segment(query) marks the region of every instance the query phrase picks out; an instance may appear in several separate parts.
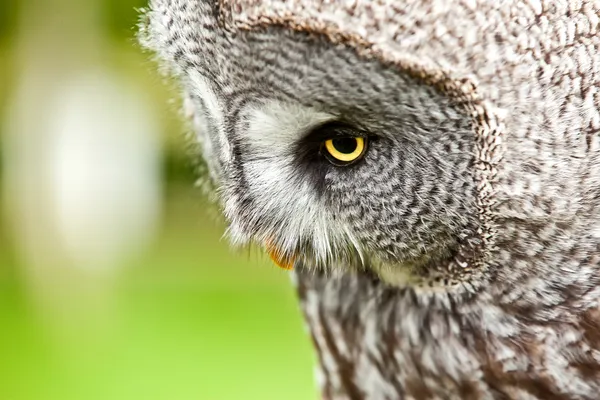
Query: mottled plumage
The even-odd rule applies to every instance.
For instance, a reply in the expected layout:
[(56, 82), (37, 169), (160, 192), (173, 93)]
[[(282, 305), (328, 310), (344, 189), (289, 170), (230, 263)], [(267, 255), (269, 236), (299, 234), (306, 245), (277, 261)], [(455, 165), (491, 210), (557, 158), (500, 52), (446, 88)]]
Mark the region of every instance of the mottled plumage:
[[(597, 399), (600, 392), (600, 40), (600, 1), (532, 1), (430, 0), (411, 1), (239, 0), (152, 0), (142, 32), (143, 44), (156, 51), (166, 68), (180, 80), (222, 209), (229, 223), (228, 234), (234, 244), (274, 244), (284, 256), (296, 257), (295, 275), (303, 309), (320, 359), (322, 393), (326, 399), (502, 399)], [(339, 122), (358, 134), (373, 137), (363, 160), (349, 167), (336, 167), (326, 162), (312, 140), (315, 131)]]

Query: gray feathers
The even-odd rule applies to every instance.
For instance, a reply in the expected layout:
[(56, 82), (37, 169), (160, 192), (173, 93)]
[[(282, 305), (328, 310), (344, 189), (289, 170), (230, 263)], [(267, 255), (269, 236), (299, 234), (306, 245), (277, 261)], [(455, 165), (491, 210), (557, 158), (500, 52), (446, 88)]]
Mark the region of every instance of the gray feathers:
[[(321, 360), (325, 398), (595, 398), (600, 390), (600, 334), (599, 288), (600, 198), (600, 71), (599, 2), (443, 1), (264, 1), (152, 0), (142, 42), (156, 52), (168, 70), (182, 81), (196, 122), (197, 132), (235, 243), (274, 241), (284, 254), (298, 255), (297, 270), (300, 297)], [(299, 155), (308, 152), (312, 129), (333, 119), (374, 137), (362, 162), (347, 168), (332, 167), (315, 154), (309, 163)]]

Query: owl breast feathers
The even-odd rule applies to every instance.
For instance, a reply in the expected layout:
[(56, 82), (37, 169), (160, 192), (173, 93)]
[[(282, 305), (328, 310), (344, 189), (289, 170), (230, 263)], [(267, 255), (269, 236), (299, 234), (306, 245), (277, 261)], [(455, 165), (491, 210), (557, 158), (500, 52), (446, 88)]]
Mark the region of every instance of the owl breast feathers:
[(141, 32), (142, 43), (156, 53), (167, 71), (179, 79), (218, 201), (228, 222), (227, 234), (234, 245), (259, 244), (281, 267), (292, 268), (301, 302), (320, 361), (320, 385), (325, 399), (568, 399), (597, 399), (600, 395), (600, 34), (600, 1), (581, 1), (385, 0), (328, 1), (324, 0), (151, 0)]

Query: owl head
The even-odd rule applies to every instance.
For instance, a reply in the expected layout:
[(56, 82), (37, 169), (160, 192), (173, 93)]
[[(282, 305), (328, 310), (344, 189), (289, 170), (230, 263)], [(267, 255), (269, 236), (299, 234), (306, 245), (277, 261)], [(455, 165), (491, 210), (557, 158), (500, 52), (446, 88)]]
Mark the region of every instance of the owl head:
[[(319, 5), (319, 19), (297, 18), (299, 2), (280, 2), (266, 6), (254, 1), (153, 0), (142, 31), (145, 45), (157, 52), (170, 72), (176, 74), (183, 84), (202, 150), (229, 226), (228, 235), (234, 244), (256, 243), (266, 249), (280, 266), (370, 272), (392, 285), (424, 287), (449, 287), (469, 283), (481, 277), (493, 226), (488, 198), (491, 191), (498, 144), (496, 115), (479, 97), (475, 81), (446, 68), (429, 57), (410, 57), (373, 38), (367, 41), (354, 27), (326, 22), (335, 16), (337, 6)], [(359, 3), (355, 7), (369, 7), (369, 2)]]

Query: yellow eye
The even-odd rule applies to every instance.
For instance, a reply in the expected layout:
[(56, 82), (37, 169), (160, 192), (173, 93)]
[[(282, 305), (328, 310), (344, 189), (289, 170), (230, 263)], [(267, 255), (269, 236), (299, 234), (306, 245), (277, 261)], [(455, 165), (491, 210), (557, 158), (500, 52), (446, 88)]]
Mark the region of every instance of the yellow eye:
[(323, 153), (328, 160), (333, 164), (339, 166), (349, 165), (361, 159), (367, 148), (367, 138), (363, 137), (340, 137), (342, 138), (328, 139), (323, 144)]

